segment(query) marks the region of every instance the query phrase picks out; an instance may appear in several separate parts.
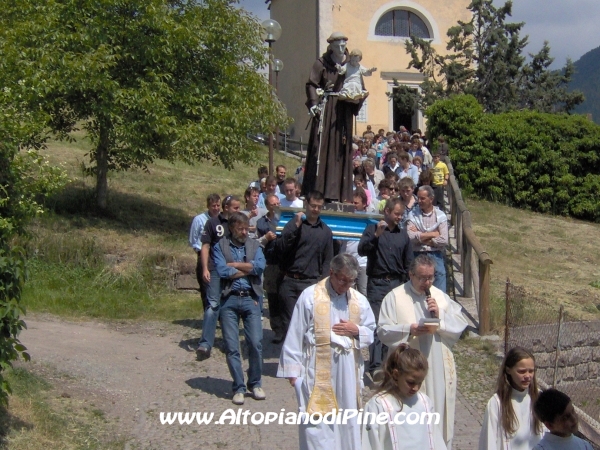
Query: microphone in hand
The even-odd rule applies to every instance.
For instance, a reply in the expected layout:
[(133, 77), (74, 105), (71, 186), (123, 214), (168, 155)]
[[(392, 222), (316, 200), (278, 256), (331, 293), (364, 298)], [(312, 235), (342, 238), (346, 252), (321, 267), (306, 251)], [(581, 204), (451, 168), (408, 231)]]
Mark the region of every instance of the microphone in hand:
[[(426, 298), (431, 298), (431, 293), (429, 288), (426, 288), (425, 291)], [(431, 318), (437, 318), (437, 315), (435, 311), (430, 311)]]

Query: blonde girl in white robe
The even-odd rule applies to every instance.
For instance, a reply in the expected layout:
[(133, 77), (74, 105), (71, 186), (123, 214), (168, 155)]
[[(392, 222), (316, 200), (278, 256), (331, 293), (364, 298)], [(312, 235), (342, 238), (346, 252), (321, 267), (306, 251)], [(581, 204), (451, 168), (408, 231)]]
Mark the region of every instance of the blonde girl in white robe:
[[(428, 362), (424, 355), (418, 350), (411, 348), (406, 344), (400, 344), (395, 350), (388, 355), (385, 366), (383, 381), (378, 391), (369, 401), (364, 409), (362, 431), (362, 450), (446, 450), (441, 429), (435, 422), (435, 414), (432, 421), (428, 419), (434, 413), (432, 401), (426, 395), (418, 392), (426, 376), (428, 368)], [(386, 413), (389, 419), (387, 424), (379, 424), (374, 420), (368, 419), (376, 417), (382, 413)], [(421, 421), (420, 417), (427, 418)]]
[(535, 373), (535, 360), (533, 355), (528, 351), (520, 347), (515, 347), (507, 353), (501, 366), (497, 382), (496, 392), (487, 405), (479, 442), (479, 450), (530, 450), (541, 440), (543, 432), (542, 425), (533, 413), (533, 405), (538, 396), (538, 388)]

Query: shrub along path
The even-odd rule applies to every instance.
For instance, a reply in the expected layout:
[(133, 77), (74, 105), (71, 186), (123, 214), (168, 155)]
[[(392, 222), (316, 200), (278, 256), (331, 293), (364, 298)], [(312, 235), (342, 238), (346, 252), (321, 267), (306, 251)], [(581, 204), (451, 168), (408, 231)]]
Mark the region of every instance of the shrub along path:
[[(231, 403), (231, 383), (224, 355), (218, 348), (209, 360), (197, 363), (193, 350), (199, 334), (198, 321), (184, 321), (178, 324), (155, 322), (112, 323), (80, 322), (68, 322), (49, 316), (31, 316), (27, 318), (28, 328), (22, 335), (22, 341), (29, 348), (33, 362), (25, 365), (30, 371), (50, 367), (63, 374), (60, 390), (77, 399), (93, 400), (95, 406), (117, 421), (120, 434), (128, 440), (127, 448), (160, 449), (166, 448), (179, 449), (272, 449), (274, 444), (281, 449), (298, 449), (297, 427), (293, 425), (238, 425), (160, 425), (159, 412), (215, 412), (214, 422), (222, 412), (230, 408), (239, 409)], [(268, 398), (260, 403), (248, 397), (242, 409), (258, 412), (296, 411), (296, 401), (293, 391), (286, 380), (275, 378), (280, 347), (269, 343), (273, 333), (266, 326), (264, 342), (264, 369), (263, 384)], [(455, 449), (475, 448), (482, 418), (459, 392), (457, 403)]]

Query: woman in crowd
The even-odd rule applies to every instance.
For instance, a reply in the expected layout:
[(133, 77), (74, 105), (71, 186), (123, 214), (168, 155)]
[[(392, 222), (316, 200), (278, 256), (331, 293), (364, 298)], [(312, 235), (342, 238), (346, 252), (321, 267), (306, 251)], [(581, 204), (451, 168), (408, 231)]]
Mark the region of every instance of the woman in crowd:
[(408, 217), (408, 215), (417, 204), (417, 198), (414, 193), (415, 187), (414, 181), (410, 177), (406, 177), (398, 181), (399, 195), (405, 207), (404, 213), (403, 214), (402, 223), (405, 224)]

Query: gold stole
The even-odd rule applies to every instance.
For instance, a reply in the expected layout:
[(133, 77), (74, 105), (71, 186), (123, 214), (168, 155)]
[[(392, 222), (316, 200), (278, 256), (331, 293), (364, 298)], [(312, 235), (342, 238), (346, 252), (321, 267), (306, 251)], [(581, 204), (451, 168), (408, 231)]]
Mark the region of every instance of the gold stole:
[[(315, 383), (306, 409), (309, 414), (319, 413), (324, 414), (338, 409), (337, 401), (331, 383), (331, 318), (330, 314), (331, 302), (327, 286), (328, 277), (315, 285), (314, 309), (313, 313), (316, 350), (315, 371)], [(349, 321), (359, 326), (360, 322), (360, 309), (355, 289), (350, 289), (349, 310)], [(357, 399), (360, 408), (360, 381), (357, 374)], [(358, 348), (354, 345), (355, 368), (358, 368)]]

